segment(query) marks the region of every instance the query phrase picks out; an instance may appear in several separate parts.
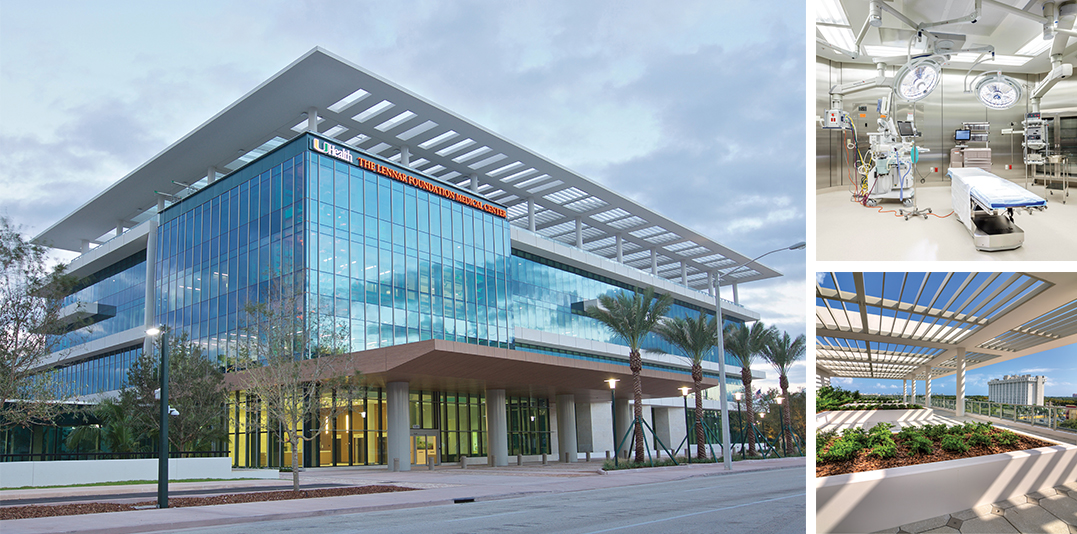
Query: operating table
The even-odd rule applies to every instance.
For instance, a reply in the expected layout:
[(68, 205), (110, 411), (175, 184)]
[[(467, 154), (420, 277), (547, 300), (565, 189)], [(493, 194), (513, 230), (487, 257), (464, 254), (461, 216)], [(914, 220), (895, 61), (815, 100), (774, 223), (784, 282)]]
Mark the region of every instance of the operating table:
[(1023, 245), (1024, 231), (1013, 222), (1014, 209), (1024, 209), (1029, 212), (1047, 209), (1047, 201), (1012, 182), (979, 168), (950, 168), (946, 174), (952, 179), (952, 204), (955, 215), (971, 234), (974, 245), (980, 251), (994, 251), (1016, 249)]

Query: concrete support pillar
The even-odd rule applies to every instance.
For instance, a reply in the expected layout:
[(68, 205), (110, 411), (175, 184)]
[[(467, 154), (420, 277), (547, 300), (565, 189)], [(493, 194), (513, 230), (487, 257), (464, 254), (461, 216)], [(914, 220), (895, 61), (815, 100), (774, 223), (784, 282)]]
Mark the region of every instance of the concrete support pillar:
[(965, 416), (964, 404), (965, 396), (965, 372), (966, 364), (965, 360), (966, 354), (966, 347), (958, 347), (955, 360), (957, 369), (956, 378), (956, 397), (955, 416)]
[(115, 237), (119, 237), (123, 233), (124, 227), (124, 221), (121, 220), (117, 222), (117, 225), (115, 229)]
[(707, 281), (708, 295), (714, 296), (714, 276), (712, 272), (707, 272)]
[(616, 261), (619, 263), (623, 263), (623, 240), (621, 235), (617, 233), (616, 238)]
[(563, 459), (568, 452), (568, 460), (571, 464), (577, 462), (579, 449), (578, 444), (577, 437), (575, 405), (574, 395), (570, 394), (565, 394), (556, 396), (557, 412), (558, 446), (559, 456)]
[(534, 232), (536, 227), (535, 220), (535, 207), (533, 198), (527, 198), (528, 220), (528, 229), (532, 232)]
[(575, 222), (576, 222), (575, 232), (576, 236), (576, 247), (583, 249), (583, 236), (582, 232), (583, 228), (582, 217), (577, 217)]
[(158, 213), (159, 213), (165, 209), (165, 203), (166, 199), (164, 195), (158, 194), (157, 201), (157, 209)]
[(653, 276), (657, 276), (658, 269), (657, 266), (657, 254), (656, 249), (651, 249), (651, 273)]
[(629, 399), (616, 399), (616, 406), (617, 417), (616, 424), (616, 433), (614, 437), (614, 447), (620, 445), (618, 452), (623, 455), (623, 451), (630, 451), (631, 436), (626, 439), (623, 444), (621, 442), (631, 426), (633, 418), (633, 413)]
[(925, 408), (931, 408), (931, 386), (932, 380), (930, 372), (925, 380)]
[(596, 449), (595, 444), (595, 420), (591, 409), (592, 405), (586, 402), (576, 402), (575, 407), (577, 446), (579, 452), (599, 453), (603, 450), (609, 449)]
[(312, 107), (308, 109), (307, 116), (307, 130), (314, 133), (318, 133), (318, 112), (316, 107)]
[(86, 253), (90, 251), (91, 249), (91, 241), (89, 240), (84, 239), (82, 240), (81, 241), (81, 251), (82, 253)]
[(213, 184), (217, 179), (217, 174), (218, 172), (215, 166), (210, 166), (207, 170), (207, 174), (206, 176), (207, 180), (207, 184)]
[(400, 471), (410, 471), (411, 460), (410, 441), (409, 394), (409, 382), (388, 382), (386, 389), (387, 415), (387, 461), (391, 470), (395, 459), (399, 462)]
[(410, 150), (408, 146), (404, 145), (400, 147), (400, 164), (405, 167), (410, 167)]
[(916, 380), (915, 378), (910, 381), (911, 383), (911, 390), (910, 401), (908, 402), (915, 403), (916, 401)]
[(494, 467), (508, 466), (508, 449), (506, 403), (506, 394), (504, 389), (486, 390), (487, 429), (488, 443), (488, 454), (492, 457)]
[[(151, 327), (158, 326), (156, 316), (156, 279), (157, 219), (153, 218), (148, 221), (148, 228), (145, 275), (146, 279), (144, 297), (145, 301), (144, 326), (147, 330)], [(144, 340), (143, 351), (148, 354), (153, 351), (153, 337), (147, 335)]]
[[(612, 425), (612, 412), (610, 404), (605, 402), (577, 405), (577, 422), (578, 442), (581, 446), (589, 439), (591, 446), (590, 450), (600, 457), (604, 457), (607, 451), (611, 454), (615, 447), (613, 438), (614, 432)], [(590, 418), (588, 427), (583, 425), (584, 421), (580, 416), (583, 411), (589, 412)]]
[(653, 410), (653, 425), (654, 431), (659, 440), (674, 453), (677, 452), (673, 449), (680, 445), (686, 434), (685, 411), (682, 407), (655, 407)]
[(470, 191), (474, 193), (478, 193), (479, 187), (478, 175), (473, 173), (469, 178), (469, 187)]
[(908, 380), (903, 380), (902, 389), (902, 398), (904, 403), (908, 403)]
[(739, 305), (738, 283), (732, 283), (731, 285), (734, 305), (735, 304)]

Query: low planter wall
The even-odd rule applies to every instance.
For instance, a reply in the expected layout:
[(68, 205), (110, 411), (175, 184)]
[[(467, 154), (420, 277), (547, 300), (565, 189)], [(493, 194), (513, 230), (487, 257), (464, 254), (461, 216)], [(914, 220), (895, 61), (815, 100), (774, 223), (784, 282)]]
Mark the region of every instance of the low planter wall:
[(818, 413), (816, 419), (817, 425), (825, 424), (830, 425), (857, 425), (869, 428), (880, 422), (896, 423), (901, 422), (926, 422), (934, 417), (934, 409), (927, 408), (923, 409), (891, 410), (838, 410)]
[(972, 458), (816, 478), (817, 532), (872, 532), (1026, 495), (1033, 492), (1047, 490), (1067, 482), (1077, 481), (1077, 445), (1059, 445)]
[[(120, 460), (86, 460), (30, 462), (0, 462), (0, 487), (49, 486), (140, 480), (156, 480), (158, 473), (158, 459), (124, 459)], [(215, 458), (169, 458), (169, 480), (207, 478), (222, 479), (233, 478), (230, 457)]]

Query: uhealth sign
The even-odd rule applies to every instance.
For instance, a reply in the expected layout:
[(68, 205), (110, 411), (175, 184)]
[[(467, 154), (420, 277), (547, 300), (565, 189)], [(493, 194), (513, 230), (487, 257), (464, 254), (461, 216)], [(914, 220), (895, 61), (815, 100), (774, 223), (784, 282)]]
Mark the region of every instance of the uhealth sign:
[(315, 137), (311, 137), (311, 147), (315, 151), (412, 186), (428, 192), (504, 218), (508, 217), (506, 210), (497, 206), (474, 199), (468, 196), (399, 171), (395, 169), (358, 157), (350, 150), (337, 146)]

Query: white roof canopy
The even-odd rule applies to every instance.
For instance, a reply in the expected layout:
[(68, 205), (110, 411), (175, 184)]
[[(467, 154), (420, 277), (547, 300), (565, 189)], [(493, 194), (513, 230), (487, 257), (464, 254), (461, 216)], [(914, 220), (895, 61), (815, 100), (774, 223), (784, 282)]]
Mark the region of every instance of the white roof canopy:
[(912, 379), (937, 378), (955, 373), (957, 348), (966, 348), (966, 369), (973, 369), (1077, 342), (1077, 273), (936, 273), (819, 273), (816, 286), (816, 365), (818, 374), (833, 377)]
[(781, 276), (779, 272), (757, 263), (728, 277), (723, 273), (750, 259), (551, 161), (317, 47), (41, 234), (36, 239), (66, 250), (80, 251), (83, 240), (94, 241), (117, 228), (118, 221), (141, 222), (156, 213), (157, 191), (179, 196), (208, 183), (207, 174), (227, 174), (307, 130), (309, 110), (318, 114), (317, 131), (345, 145), (400, 163), (406, 149), (409, 167), (444, 182), (467, 188), (506, 207), (511, 224), (527, 229), (531, 226), (529, 202), (533, 205), (534, 230), (543, 236), (616, 261), (619, 236), (622, 263), (649, 272), (654, 261), (659, 276), (705, 292), (710, 274), (721, 271), (724, 285)]

